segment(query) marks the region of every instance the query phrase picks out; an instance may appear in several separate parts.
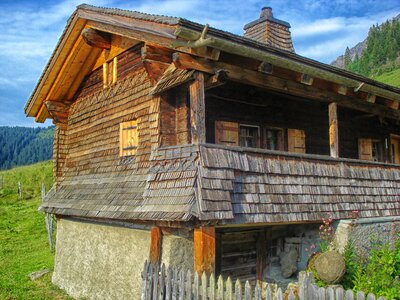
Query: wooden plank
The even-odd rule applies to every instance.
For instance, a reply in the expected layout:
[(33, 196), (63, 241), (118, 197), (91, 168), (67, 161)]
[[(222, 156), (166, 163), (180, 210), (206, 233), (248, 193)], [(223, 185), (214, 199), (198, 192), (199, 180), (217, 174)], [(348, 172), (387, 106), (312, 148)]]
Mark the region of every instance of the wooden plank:
[(162, 236), (162, 232), (160, 228), (158, 227), (152, 227), (151, 232), (150, 252), (149, 258), (151, 263), (156, 264), (160, 263), (161, 254)]
[(194, 271), (200, 273), (205, 272), (208, 274), (215, 274), (215, 227), (195, 227), (194, 232)]
[(93, 47), (95, 47), (103, 49), (111, 49), (111, 35), (108, 33), (100, 31), (90, 28), (84, 28), (81, 33), (82, 36), (85, 42), (89, 45)]
[(258, 282), (263, 280), (263, 273), (265, 268), (267, 264), (267, 250), (266, 237), (266, 233), (267, 232), (263, 231), (258, 234), (257, 238), (256, 247), (256, 270), (257, 278)]
[(189, 88), (190, 92), (190, 120), (191, 130), (192, 144), (200, 144), (205, 143), (206, 139), (205, 124), (205, 106), (204, 83), (204, 74), (200, 72), (195, 74), (195, 80), (191, 83)]
[(336, 158), (340, 157), (339, 156), (339, 135), (338, 122), (337, 107), (337, 103), (330, 103), (328, 107), (329, 107), (329, 134), (330, 152), (330, 156)]
[(214, 74), (215, 70), (220, 69), (227, 71), (230, 80), (235, 81), (268, 89), (305, 98), (326, 102), (331, 102), (333, 100), (342, 106), (357, 110), (395, 119), (400, 119), (400, 111), (390, 109), (382, 105), (376, 105), (359, 98), (353, 98), (339, 94), (335, 92), (324, 89), (320, 89), (314, 86), (308, 86), (297, 82), (291, 81), (244, 68), (231, 64), (211, 61), (189, 55), (182, 53), (173, 53), (173, 63), (179, 68), (192, 69), (211, 74)]

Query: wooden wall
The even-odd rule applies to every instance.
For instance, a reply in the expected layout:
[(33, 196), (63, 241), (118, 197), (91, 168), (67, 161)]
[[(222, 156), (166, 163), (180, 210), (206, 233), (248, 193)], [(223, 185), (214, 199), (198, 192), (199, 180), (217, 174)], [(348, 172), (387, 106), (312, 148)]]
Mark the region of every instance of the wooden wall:
[[(306, 153), (313, 154), (329, 155), (329, 130), (328, 103), (307, 100), (278, 94), (240, 84), (227, 83), (226, 85), (210, 90), (206, 94), (206, 143), (215, 143), (215, 121), (219, 120), (226, 121), (235, 121), (243, 124), (286, 128), (301, 129), (305, 131), (306, 139)], [(375, 116), (345, 108), (339, 106), (338, 110), (339, 142), (339, 157), (358, 159), (358, 138), (370, 138), (380, 140), (384, 148), (385, 144), (385, 138), (389, 137), (390, 133), (400, 134), (400, 127), (393, 122), (388, 120), (384, 121)], [(384, 150), (384, 161), (388, 161), (389, 153), (388, 148)], [(287, 143), (287, 133), (284, 141)]]
[[(68, 122), (65, 145), (68, 150), (64, 173), (66, 180), (75, 176), (104, 173), (112, 174), (118, 172), (124, 173), (134, 169), (140, 172), (148, 167), (151, 148), (159, 146), (159, 98), (148, 96), (152, 84), (141, 62), (139, 45), (119, 55), (118, 60), (118, 69), (117, 82), (105, 88), (103, 87), (102, 68), (94, 71), (85, 79), (76, 96), (76, 101), (71, 105)], [(137, 119), (139, 137), (139, 141), (136, 155), (132, 157), (119, 157), (119, 127), (121, 122), (129, 121)]]
[(67, 153), (66, 140), (66, 131), (67, 133), (66, 126), (64, 126), (56, 125), (54, 134), (53, 149), (53, 176), (55, 180), (57, 186), (60, 182), (63, 174), (63, 170), (65, 163)]

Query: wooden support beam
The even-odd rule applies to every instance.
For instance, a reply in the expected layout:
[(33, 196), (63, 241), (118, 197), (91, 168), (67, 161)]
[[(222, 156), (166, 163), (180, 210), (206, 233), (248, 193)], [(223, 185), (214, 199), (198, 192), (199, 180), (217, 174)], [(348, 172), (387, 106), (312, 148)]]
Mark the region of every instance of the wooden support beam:
[(151, 263), (156, 264), (160, 263), (161, 259), (162, 236), (162, 232), (160, 228), (161, 227), (152, 227), (151, 232), (151, 237), (150, 250), (149, 259)]
[(347, 87), (342, 85), (339, 85), (337, 91), (338, 94), (345, 95), (347, 94)]
[(372, 94), (369, 93), (367, 96), (367, 101), (371, 103), (375, 103), (376, 99), (376, 95)]
[(330, 156), (336, 158), (340, 157), (339, 156), (339, 137), (338, 128), (337, 107), (337, 103), (330, 103), (329, 106), (329, 132), (330, 152)]
[[(320, 78), (332, 82), (354, 88), (358, 91), (359, 90), (375, 94), (384, 98), (396, 100), (400, 101), (400, 93), (375, 85), (371, 83), (364, 83), (362, 77), (350, 76), (341, 71), (335, 71), (320, 64), (307, 59), (296, 57), (293, 54), (285, 55), (275, 52), (248, 45), (235, 41), (230, 41), (224, 38), (209, 35), (207, 39), (208, 41), (208, 46), (217, 48), (223, 51), (246, 57), (252, 58), (268, 62), (276, 66), (299, 72), (300, 73), (306, 73), (315, 78)], [(195, 30), (179, 26), (174, 33), (177, 37), (193, 41), (199, 39), (201, 34)]]
[(50, 116), (55, 124), (67, 124), (68, 122), (68, 118), (69, 108), (71, 103), (68, 103), (56, 101), (45, 101), (44, 104)]
[(198, 144), (205, 143), (205, 106), (204, 83), (204, 74), (198, 71), (195, 75), (195, 80), (191, 83), (189, 88), (190, 92), (190, 122), (191, 130), (192, 144)]
[(89, 45), (93, 47), (104, 49), (108, 49), (107, 50), (111, 49), (111, 34), (90, 28), (84, 28), (81, 33), (82, 36), (85, 42)]
[(215, 227), (195, 227), (194, 232), (194, 272), (198, 272), (201, 276), (201, 272), (205, 272), (209, 275), (215, 273), (215, 252), (216, 248), (215, 233)]
[(264, 230), (259, 233), (257, 237), (256, 248), (256, 271), (257, 279), (258, 281), (262, 281), (263, 277), (263, 273), (265, 268), (267, 264), (267, 248), (266, 237), (266, 233)]
[(226, 71), (222, 70), (217, 70), (215, 74), (208, 78), (206, 82), (205, 83), (205, 89), (207, 90), (215, 87), (220, 86), (226, 83), (228, 79), (228, 75), (227, 75)]
[(239, 82), (287, 94), (301, 97), (307, 99), (311, 99), (326, 102), (330, 102), (335, 101), (341, 106), (389, 118), (396, 119), (400, 119), (400, 111), (390, 109), (382, 105), (373, 104), (361, 99), (356, 99), (312, 86), (308, 86), (297, 82), (287, 80), (270, 75), (263, 74), (259, 72), (243, 68), (235, 65), (203, 59), (182, 53), (173, 53), (173, 62), (177, 68), (192, 69), (207, 73), (212, 74), (221, 69), (226, 71), (230, 80)]
[(273, 65), (267, 62), (263, 62), (259, 65), (258, 70), (260, 72), (266, 74), (272, 74), (273, 72)]
[(300, 82), (304, 84), (312, 86), (311, 85), (313, 84), (314, 78), (308, 74), (302, 73), (304, 74), (301, 74)]

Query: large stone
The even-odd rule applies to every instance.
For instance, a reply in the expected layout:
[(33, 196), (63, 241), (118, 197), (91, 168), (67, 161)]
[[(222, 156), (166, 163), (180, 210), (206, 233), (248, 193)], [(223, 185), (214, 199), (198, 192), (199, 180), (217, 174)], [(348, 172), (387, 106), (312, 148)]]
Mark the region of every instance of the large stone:
[(280, 257), (281, 271), (282, 275), (284, 278), (288, 278), (292, 276), (297, 270), (297, 253), (296, 249), (292, 248), (287, 252), (285, 252), (281, 253)]
[(320, 279), (325, 282), (329, 284), (333, 284), (338, 282), (342, 279), (344, 274), (346, 270), (344, 257), (336, 251), (328, 251), (318, 255), (315, 259), (313, 265), (314, 265), (314, 269)]

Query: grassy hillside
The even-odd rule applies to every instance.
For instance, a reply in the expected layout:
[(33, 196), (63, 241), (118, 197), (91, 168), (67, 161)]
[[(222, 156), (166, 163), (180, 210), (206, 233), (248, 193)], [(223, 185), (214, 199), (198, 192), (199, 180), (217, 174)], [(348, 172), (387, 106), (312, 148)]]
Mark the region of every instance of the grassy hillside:
[(373, 77), (373, 79), (374, 79), (393, 86), (400, 87), (400, 68), (386, 73), (384, 73), (378, 76)]
[[(35, 281), (30, 281), (28, 275), (32, 272), (49, 268), (53, 269), (54, 256), (49, 250), (43, 214), (37, 211), (40, 201), (41, 185), (44, 181), (47, 190), (52, 186), (52, 162), (48, 161), (28, 166), (20, 167), (0, 172), (0, 176), (3, 180), (3, 185), (0, 189), (0, 299), (70, 299), (63, 293), (51, 284), (51, 273)], [(23, 189), (23, 199), (18, 199), (18, 181), (20, 181)]]

